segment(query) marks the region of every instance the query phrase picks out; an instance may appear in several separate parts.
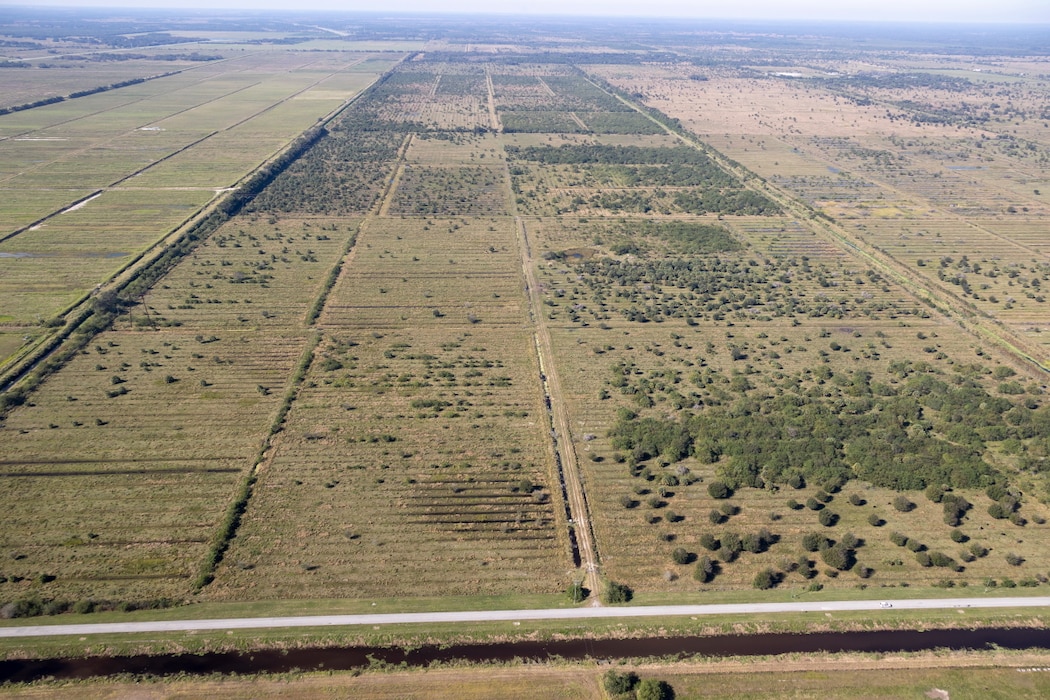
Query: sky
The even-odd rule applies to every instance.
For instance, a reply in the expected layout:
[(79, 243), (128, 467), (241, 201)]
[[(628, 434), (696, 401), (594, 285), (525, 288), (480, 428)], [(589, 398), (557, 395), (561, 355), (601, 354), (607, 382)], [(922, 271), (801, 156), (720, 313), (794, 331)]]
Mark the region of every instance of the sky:
[(1050, 0), (642, 0), (530, 0), (526, 2), (498, 3), (490, 0), (312, 0), (139, 0), (0, 0), (0, 5), (46, 5), (76, 7), (128, 7), (227, 8), (267, 10), (293, 9), (299, 11), (310, 9), (348, 11), (434, 12), (616, 16), (682, 17), (792, 20), (809, 19), (884, 21), (995, 22), (1050, 23)]

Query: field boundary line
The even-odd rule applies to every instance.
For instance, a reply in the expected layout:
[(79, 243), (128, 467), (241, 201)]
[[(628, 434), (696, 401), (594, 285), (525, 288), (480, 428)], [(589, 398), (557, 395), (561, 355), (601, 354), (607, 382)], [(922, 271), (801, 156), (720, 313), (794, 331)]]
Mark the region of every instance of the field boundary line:
[(568, 113), (568, 114), (572, 120), (576, 122), (586, 133), (591, 131), (590, 127), (586, 124), (582, 120), (574, 110)]
[(276, 455), (279, 438), (292, 405), (298, 397), (305, 382), (306, 375), (315, 358), (315, 352), (321, 340), (321, 331), (314, 331), (306, 340), (298, 362), (286, 386), (284, 396), (276, 411), (269, 430), (263, 439), (252, 465), (247, 471), (227, 509), (218, 531), (213, 537), (209, 549), (193, 586), (193, 592), (198, 593), (214, 580), (216, 571), (238, 530), (254, 493), (259, 474), (270, 464)]
[(487, 103), (492, 130), (498, 133), (503, 130), (496, 108), (494, 84), (492, 78), (490, 67), (486, 65), (485, 71), (487, 90)]
[(537, 75), (536, 79), (540, 84), (547, 92), (549, 96), (553, 97), (557, 96), (554, 90), (550, 86), (542, 77)]
[(585, 490), (572, 437), (572, 433), (554, 361), (554, 353), (549, 331), (542, 316), (542, 305), (532, 252), (524, 219), (518, 214), (508, 160), (504, 157), (504, 176), (508, 199), (508, 209), (513, 214), (517, 246), (536, 355), (536, 367), (539, 375), (546, 416), (545, 424), (549, 430), (547, 444), (563, 504), (567, 535), (574, 566), (583, 569), (583, 581), (592, 593), (592, 605), (600, 606), (598, 595), (600, 588), (600, 557), (592, 524)]
[(407, 165), (406, 160), (408, 151), (415, 138), (415, 134), (411, 133), (406, 136), (398, 153), (396, 166), (379, 201), (374, 215), (382, 217), (389, 216), (389, 212), (393, 199), (401, 180)]

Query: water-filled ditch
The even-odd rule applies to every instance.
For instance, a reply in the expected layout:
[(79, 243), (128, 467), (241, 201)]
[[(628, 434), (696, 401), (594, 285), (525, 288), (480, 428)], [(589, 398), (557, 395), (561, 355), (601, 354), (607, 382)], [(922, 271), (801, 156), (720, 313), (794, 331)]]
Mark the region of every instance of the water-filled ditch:
[(708, 636), (635, 639), (589, 639), (510, 642), (440, 646), (429, 645), (406, 649), (391, 647), (316, 648), (174, 655), (0, 661), (0, 682), (25, 682), (47, 678), (74, 679), (120, 674), (151, 675), (234, 673), (281, 673), (296, 670), (353, 670), (378, 662), (419, 668), (442, 662), (499, 662), (520, 659), (543, 661), (554, 658), (576, 660), (685, 655), (730, 656), (771, 655), (802, 652), (893, 652), (944, 649), (982, 649), (995, 647), (1009, 649), (1050, 648), (1050, 629), (1012, 628), (1006, 629), (841, 632), (806, 634), (764, 634), (733, 636)]

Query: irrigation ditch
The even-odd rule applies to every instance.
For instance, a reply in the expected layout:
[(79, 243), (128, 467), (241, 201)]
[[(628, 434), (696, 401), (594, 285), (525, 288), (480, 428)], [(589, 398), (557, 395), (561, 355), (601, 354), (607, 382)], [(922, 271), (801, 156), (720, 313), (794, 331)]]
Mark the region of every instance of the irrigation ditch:
[(267, 650), (189, 654), (13, 660), (0, 661), (0, 683), (25, 683), (49, 679), (71, 680), (118, 675), (162, 677), (176, 675), (251, 674), (322, 671), (349, 671), (373, 668), (424, 668), (443, 664), (613, 660), (659, 658), (775, 656), (792, 653), (894, 653), (939, 650), (1050, 649), (1050, 628), (990, 628), (986, 629), (892, 630), (801, 634), (783, 633), (619, 639), (530, 640), (495, 643), (439, 645), (426, 645), (409, 648), (372, 646)]

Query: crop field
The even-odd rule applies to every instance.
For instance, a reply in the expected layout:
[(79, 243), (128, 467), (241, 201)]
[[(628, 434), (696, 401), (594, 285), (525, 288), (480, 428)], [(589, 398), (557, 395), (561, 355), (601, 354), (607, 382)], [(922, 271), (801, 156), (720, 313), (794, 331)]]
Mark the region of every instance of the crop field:
[[(0, 292), (8, 302), (2, 312), (9, 337), (39, 336), (39, 324), (52, 318), (173, 231), (321, 118), (367, 86), (378, 74), (360, 70), (371, 54), (321, 58), (288, 52), (255, 52), (247, 56), (206, 64), (175, 75), (0, 116), (0, 130), (10, 137), (0, 143), (3, 185), (9, 194), (0, 205), (1, 236), (7, 237), (0, 244)], [(379, 69), (392, 63), (387, 57), (374, 66)]]
[(0, 101), (0, 108), (8, 109), (49, 98), (64, 97), (76, 92), (159, 74), (195, 68), (197, 64), (186, 61), (152, 61), (147, 58), (114, 62), (82, 62), (46, 63), (46, 67), (37, 67), (38, 61), (27, 60), (28, 68), (5, 71), (4, 80), (5, 91)]
[[(31, 324), (50, 315), (73, 301), (100, 280), (105, 279), (155, 242), (158, 231), (168, 231), (176, 227), (213, 198), (215, 192), (195, 189), (168, 191), (159, 202), (155, 191), (113, 189), (102, 193), (75, 210), (67, 211), (1, 244), (0, 249), (8, 255), (3, 261), (7, 269), (1, 283), (8, 305), (5, 309), (10, 315), (10, 320), (22, 324)], [(99, 241), (98, 231), (105, 231), (106, 241)]]
[[(795, 48), (773, 62), (765, 49), (677, 47), (679, 54), (607, 54), (621, 60), (604, 66), (591, 55), (522, 53), (502, 40), (463, 47), (441, 39), (414, 56), (338, 51), (340, 38), (310, 34), (297, 49), (258, 46), (155, 80), (0, 116), (4, 241), (0, 243), (0, 353), (14, 354), (56, 314), (111, 278), (309, 129), (310, 140), (194, 245), (184, 242), (171, 269), (93, 313), (110, 325), (4, 414), (0, 424), (4, 549), (0, 598), (224, 601), (557, 593), (588, 576), (587, 566), (651, 599), (764, 589), (1042, 586), (1050, 573), (1049, 409), (1046, 399), (1050, 328), (1046, 313), (1049, 143), (1041, 128), (1046, 82), (1018, 59), (1006, 79), (970, 79), (937, 55), (871, 52), (842, 63)], [(358, 94), (336, 117), (312, 128)]]
[(515, 267), (516, 260), (511, 223), (506, 217), (472, 218), (391, 218), (367, 222), (369, 233), (355, 255), (354, 264), (347, 267), (340, 282), (332, 292), (322, 316), (322, 323), (338, 328), (350, 327), (358, 331), (401, 325), (464, 323), (480, 328), (484, 325), (522, 325), (520, 267)]

